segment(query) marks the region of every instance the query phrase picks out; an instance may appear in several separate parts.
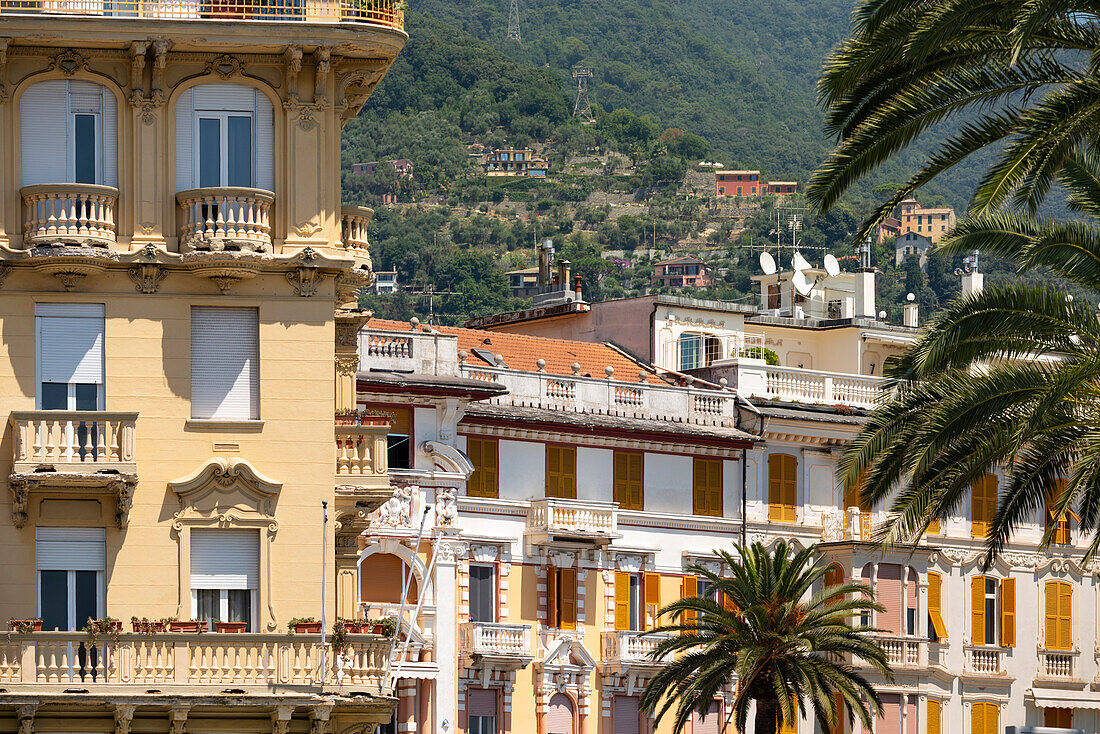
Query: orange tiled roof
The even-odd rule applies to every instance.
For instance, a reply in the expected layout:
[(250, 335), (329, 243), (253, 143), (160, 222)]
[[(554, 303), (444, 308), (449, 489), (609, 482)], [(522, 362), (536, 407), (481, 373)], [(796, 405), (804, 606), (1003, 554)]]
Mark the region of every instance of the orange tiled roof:
[[(457, 336), (458, 350), (467, 352), (466, 364), (490, 366), (475, 354), (474, 349), (485, 350), (495, 355), (501, 355), (509, 368), (533, 372), (537, 370), (536, 359), (546, 360), (544, 371), (552, 374), (571, 375), (573, 362), (581, 365), (579, 375), (602, 378), (606, 376), (605, 369), (608, 365), (614, 368), (613, 378), (627, 382), (638, 382), (642, 366), (605, 343), (592, 343), (448, 326), (433, 326), (440, 333)], [(408, 322), (374, 318), (367, 323), (365, 328), (406, 333), (412, 329)], [(646, 382), (663, 384), (662, 380), (647, 371)]]

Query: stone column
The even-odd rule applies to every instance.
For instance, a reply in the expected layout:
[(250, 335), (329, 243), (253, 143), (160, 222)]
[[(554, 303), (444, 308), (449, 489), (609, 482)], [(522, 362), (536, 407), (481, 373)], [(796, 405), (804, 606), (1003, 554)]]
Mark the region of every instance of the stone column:
[(436, 683), (434, 702), (434, 721), (437, 728), (442, 732), (444, 720), (450, 723), (448, 731), (456, 731), (458, 719), (457, 713), (457, 639), (458, 629), (456, 589), (456, 569), (458, 560), (467, 554), (467, 544), (452, 540), (440, 540), (437, 552), (433, 583), (437, 613), (434, 646), (434, 659), (439, 661), (439, 673)]
[(354, 310), (339, 310), (335, 317), (335, 359), (336, 383), (335, 410), (356, 409), (356, 373), (360, 362), (357, 350), (358, 334), (367, 322), (370, 316), (369, 312)]

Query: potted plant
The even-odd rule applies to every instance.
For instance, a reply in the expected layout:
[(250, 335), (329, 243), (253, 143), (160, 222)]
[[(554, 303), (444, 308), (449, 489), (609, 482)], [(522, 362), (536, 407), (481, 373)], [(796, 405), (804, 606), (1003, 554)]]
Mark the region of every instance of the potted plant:
[(215, 631), (219, 633), (243, 633), (247, 631), (247, 622), (223, 622), (218, 620), (214, 620)]
[(390, 416), (377, 412), (366, 410), (359, 413), (359, 424), (365, 426), (388, 426), (392, 424)]
[(341, 409), (336, 411), (335, 412), (335, 424), (339, 426), (352, 426), (357, 425), (358, 419), (358, 411), (354, 409)]
[(83, 630), (90, 636), (90, 645), (95, 645), (97, 640), (101, 637), (106, 637), (117, 643), (121, 631), (122, 621), (109, 617), (106, 617), (97, 619), (89, 618)]
[(168, 624), (169, 631), (176, 632), (201, 633), (206, 629), (206, 624), (204, 621), (190, 620), (171, 620)]
[(353, 620), (338, 620), (339, 623), (343, 625), (343, 627), (347, 633), (358, 634), (363, 632), (364, 622)]
[(397, 629), (397, 622), (395, 618), (389, 617), (384, 617), (373, 620), (371, 624), (371, 633), (391, 637), (394, 635)]
[(40, 618), (31, 618), (29, 619), (9, 619), (9, 627), (10, 631), (20, 634), (28, 634), (32, 632), (37, 632), (42, 630), (43, 620)]
[(301, 634), (317, 634), (321, 633), (322, 629), (321, 623), (314, 617), (303, 617), (301, 618), (293, 618), (289, 621), (288, 626), (292, 633)]
[(342, 655), (344, 651), (348, 649), (350, 645), (347, 630), (344, 622), (337, 620), (332, 626), (331, 644), (336, 655)]
[(134, 615), (131, 619), (133, 632), (149, 635), (158, 632), (165, 632), (166, 623), (170, 620), (163, 619), (155, 621), (144, 618), (139, 618)]

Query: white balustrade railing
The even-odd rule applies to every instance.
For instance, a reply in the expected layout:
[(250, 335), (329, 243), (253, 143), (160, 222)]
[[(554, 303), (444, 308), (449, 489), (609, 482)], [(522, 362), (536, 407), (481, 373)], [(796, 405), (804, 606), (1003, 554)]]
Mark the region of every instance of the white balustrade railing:
[(364, 348), (363, 354), (368, 358), (376, 358), (383, 357), (401, 359), (411, 359), (413, 355), (413, 339), (407, 336), (395, 334), (391, 332), (364, 332), (361, 341)]
[(964, 665), (966, 672), (991, 675), (998, 675), (1004, 673), (1004, 653), (1002, 648), (996, 647), (975, 646), (967, 645), (964, 649)]
[(610, 538), (617, 536), (617, 504), (552, 498), (543, 498), (532, 501), (528, 511), (526, 526), (529, 531), (550, 534), (558, 534)]
[(93, 645), (88, 634), (71, 632), (40, 632), (22, 635), (11, 634), (0, 647), (0, 681), (16, 693), (19, 684), (50, 684), (86, 687), (133, 684), (136, 688), (156, 684), (202, 686), (228, 686), (268, 690), (276, 686), (317, 686), (322, 684), (379, 685), (393, 644), (392, 638), (363, 634), (349, 634), (349, 647), (338, 656), (330, 645), (325, 671), (321, 670), (321, 646), (316, 636), (265, 633), (203, 634), (162, 632), (150, 634), (128, 633), (100, 636)]
[(658, 663), (653, 659), (652, 654), (660, 643), (670, 638), (669, 634), (648, 634), (644, 635), (638, 631), (617, 630), (604, 632), (602, 639), (602, 656), (605, 661), (623, 664), (647, 664), (652, 665)]
[(875, 639), (882, 648), (890, 665), (894, 667), (923, 667), (927, 665), (927, 640), (917, 637), (895, 637), (876, 634)]
[(387, 439), (388, 429), (386, 425), (367, 426), (369, 425), (351, 426), (337, 425), (335, 431), (337, 448), (336, 475), (348, 477), (363, 476), (386, 476), (388, 463)]
[(341, 221), (341, 240), (345, 249), (369, 249), (368, 232), (369, 224), (373, 217), (375, 211), (367, 207), (343, 207)]
[(135, 462), (135, 434), (137, 413), (121, 413), (98, 411), (14, 411), (10, 417), (13, 439), (13, 458), (17, 471), (27, 470), (27, 465), (54, 464), (96, 464), (97, 471), (111, 464), (131, 465)]
[(176, 196), (179, 207), (180, 242), (188, 248), (198, 250), (238, 249), (247, 251), (272, 252), (272, 209), (274, 202), (274, 193), (258, 189), (235, 187), (211, 187), (181, 191)]
[(1040, 664), (1040, 676), (1047, 678), (1071, 680), (1076, 677), (1076, 661), (1079, 656), (1079, 651), (1064, 651), (1043, 650), (1039, 651)]
[(23, 227), (24, 241), (27, 245), (46, 244), (61, 241), (87, 242), (94, 245), (109, 245), (115, 243), (117, 234), (116, 215), (119, 191), (114, 187), (86, 184), (66, 183), (62, 184), (40, 184), (23, 187), (20, 191), (23, 203)]
[(740, 393), (746, 396), (761, 397), (774, 400), (814, 404), (840, 404), (861, 408), (874, 408), (882, 395), (883, 378), (874, 376), (832, 372), (766, 364), (759, 360), (739, 358), (716, 366), (720, 367)]
[(532, 649), (531, 624), (521, 624), (478, 622), (463, 623), (460, 629), (460, 649), (464, 654), (515, 657), (532, 657)]

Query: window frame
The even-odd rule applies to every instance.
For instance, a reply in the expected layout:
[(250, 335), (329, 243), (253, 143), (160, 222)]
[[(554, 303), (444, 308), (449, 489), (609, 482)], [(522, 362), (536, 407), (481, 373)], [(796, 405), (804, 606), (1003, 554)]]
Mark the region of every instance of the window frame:
[[(466, 455), (474, 466), (474, 470), (467, 481), (467, 496), (495, 499), (499, 497), (499, 460), (500, 454), (499, 439), (494, 437), (466, 435)], [(490, 470), (485, 463), (486, 450), (491, 445), (494, 462)], [(478, 460), (474, 460), (475, 456), (474, 445), (479, 447), (476, 453)]]
[[(200, 177), (201, 169), (200, 163), (202, 154), (201, 143), (201, 119), (214, 119), (219, 121), (219, 183), (216, 188), (232, 187), (237, 188), (256, 188), (257, 177), (256, 122), (255, 110), (207, 110), (193, 109), (192, 114), (193, 145), (192, 166), (193, 181), (197, 188), (215, 188), (202, 186)], [(248, 118), (249, 122), (249, 147), (250, 183), (245, 187), (229, 184), (229, 119), (232, 117)]]
[[(491, 624), (499, 621), (499, 606), (498, 569), (496, 563), (486, 562), (471, 562), (469, 566), (468, 585), (469, 600), (468, 609), (470, 621)], [(472, 572), (474, 568), (487, 568), (490, 572), (488, 581), (489, 585), (490, 598), (489, 603), (490, 619), (477, 619), (474, 615), (474, 576)]]
[[(577, 447), (572, 445), (548, 443), (545, 446), (545, 464), (544, 497), (551, 499), (577, 499)], [(558, 453), (558, 459), (559, 471), (555, 474), (551, 473), (552, 453)], [(571, 468), (569, 472), (564, 471), (563, 466), (567, 457)], [(556, 477), (552, 493), (552, 476)], [(562, 486), (565, 482), (569, 486)]]

